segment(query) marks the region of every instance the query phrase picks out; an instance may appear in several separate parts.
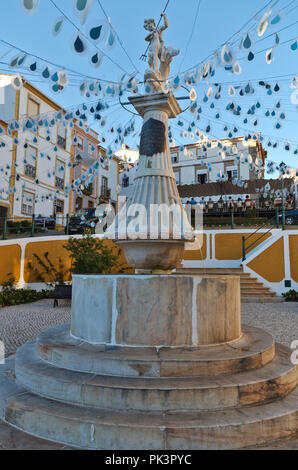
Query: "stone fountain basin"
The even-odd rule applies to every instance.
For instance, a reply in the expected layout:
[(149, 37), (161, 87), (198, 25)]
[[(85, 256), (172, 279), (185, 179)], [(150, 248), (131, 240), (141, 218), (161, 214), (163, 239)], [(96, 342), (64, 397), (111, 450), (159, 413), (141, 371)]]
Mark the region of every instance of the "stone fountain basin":
[(116, 243), (124, 252), (128, 264), (132, 267), (144, 270), (161, 270), (168, 271), (174, 269), (183, 259), (185, 240), (164, 240), (158, 239), (156, 240), (118, 240)]

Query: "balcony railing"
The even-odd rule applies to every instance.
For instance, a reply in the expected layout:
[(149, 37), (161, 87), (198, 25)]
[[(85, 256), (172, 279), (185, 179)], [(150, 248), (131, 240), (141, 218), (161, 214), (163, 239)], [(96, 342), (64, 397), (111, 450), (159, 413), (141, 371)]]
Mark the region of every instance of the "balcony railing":
[(55, 182), (55, 186), (59, 189), (64, 190), (64, 179), (61, 178), (56, 176)]
[(59, 135), (58, 136), (57, 143), (59, 147), (63, 148), (64, 150), (66, 147), (66, 138)]
[(36, 174), (36, 170), (35, 166), (28, 164), (26, 164), (25, 169), (25, 175), (31, 178), (35, 178)]

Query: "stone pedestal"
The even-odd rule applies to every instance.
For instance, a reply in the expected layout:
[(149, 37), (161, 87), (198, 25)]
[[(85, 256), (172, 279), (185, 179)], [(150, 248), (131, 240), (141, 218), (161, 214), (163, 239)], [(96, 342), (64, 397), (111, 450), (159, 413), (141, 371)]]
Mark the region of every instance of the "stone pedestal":
[(19, 349), (15, 358), (0, 370), (0, 419), (30, 434), (77, 448), (121, 450), (129, 449), (166, 450), (221, 449), (237, 449), (285, 438), (297, 432), (298, 408), (298, 369), (289, 361), (290, 351), (276, 344), (270, 334), (252, 327), (240, 327), (240, 297), (239, 278), (231, 276), (147, 275), (135, 276), (122, 275), (118, 276), (74, 276), (72, 324), (55, 327), (40, 334), (37, 339)]
[(71, 334), (76, 338), (89, 343), (134, 346), (149, 346), (194, 347), (202, 345), (211, 345), (238, 340), (241, 336), (240, 299), (240, 282), (238, 276), (193, 276), (192, 275), (131, 275), (89, 276), (77, 275), (73, 276), (73, 297)]

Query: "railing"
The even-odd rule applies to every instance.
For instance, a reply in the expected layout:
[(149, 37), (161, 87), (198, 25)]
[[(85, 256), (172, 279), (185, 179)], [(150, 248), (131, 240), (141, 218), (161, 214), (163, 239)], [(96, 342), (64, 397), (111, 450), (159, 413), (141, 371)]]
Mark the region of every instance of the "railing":
[[(277, 208), (275, 216), (270, 219), (265, 223), (259, 227), (247, 237), (243, 236), (242, 239), (242, 261), (246, 261), (246, 255), (249, 249), (256, 245), (263, 238), (272, 230), (272, 226), (276, 227), (274, 228), (279, 228), (279, 212)], [(259, 232), (267, 226), (269, 222), (272, 225), (267, 231), (260, 233), (260, 236), (252, 241), (248, 246), (246, 242)], [(284, 225), (283, 228), (284, 230)]]
[(19, 218), (13, 217), (0, 217), (0, 239), (5, 240), (30, 237), (69, 234), (69, 215), (64, 216), (57, 213), (55, 217), (40, 217), (33, 215), (30, 217)]

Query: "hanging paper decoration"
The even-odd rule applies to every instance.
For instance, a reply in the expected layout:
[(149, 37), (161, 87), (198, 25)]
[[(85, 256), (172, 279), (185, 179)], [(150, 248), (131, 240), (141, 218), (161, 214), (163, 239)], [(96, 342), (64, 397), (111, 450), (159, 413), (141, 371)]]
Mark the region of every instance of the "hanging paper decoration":
[(92, 57), (91, 55), (90, 61), (91, 65), (97, 68), (102, 64), (103, 57), (102, 54), (101, 54), (97, 52)]
[(36, 61), (32, 63), (29, 67), (30, 71), (35, 72), (37, 69), (37, 65), (38, 65)]
[(282, 18), (282, 11), (279, 11), (273, 18), (271, 21), (271, 25), (275, 25), (274, 26), (280, 22)]
[(88, 38), (96, 44), (102, 41), (106, 38), (108, 30), (108, 22), (104, 19), (99, 19), (97, 20), (92, 20), (92, 21), (88, 23), (88, 25), (86, 29)]
[(268, 24), (268, 19), (270, 16), (272, 12), (271, 8), (270, 10), (269, 10), (265, 13), (259, 23), (257, 32), (259, 37), (263, 36), (267, 28), (269, 23)]
[(266, 60), (267, 64), (271, 64), (273, 59), (272, 51), (273, 53), (273, 48), (270, 48), (272, 49), (267, 50), (266, 55)]
[(19, 90), (21, 89), (23, 85), (23, 81), (21, 76), (18, 73), (18, 75), (14, 77), (11, 83), (14, 88), (14, 89)]
[(252, 61), (253, 60), (255, 56), (254, 56), (253, 52), (250, 51), (248, 55), (248, 61)]
[(113, 29), (110, 26), (110, 28), (105, 45), (108, 50), (112, 50), (116, 43), (116, 35)]
[(20, 0), (21, 6), (25, 12), (31, 15), (33, 15), (36, 11), (39, 5), (39, 0)]
[(223, 63), (227, 65), (231, 65), (233, 62), (233, 54), (231, 50), (229, 49), (227, 44), (225, 44), (222, 49), (221, 52), (221, 59)]
[(191, 101), (195, 101), (197, 98), (197, 94), (194, 88), (192, 88), (189, 94), (189, 97)]
[(245, 49), (250, 49), (252, 45), (252, 41), (248, 33), (244, 36), (244, 37), (242, 41), (242, 47)]
[(240, 75), (242, 72), (241, 66), (240, 66), (239, 62), (235, 62), (237, 63), (234, 63), (233, 68), (233, 73), (237, 75)]
[(235, 96), (236, 92), (235, 87), (234, 89), (233, 85), (230, 85), (229, 90), (228, 88), (228, 92), (229, 96)]
[(62, 16), (58, 18), (57, 18), (53, 26), (52, 30), (52, 34), (55, 36), (57, 36), (61, 31), (63, 27), (65, 20), (66, 19)]
[(296, 51), (298, 48), (298, 42), (296, 39), (295, 42), (294, 42), (290, 45), (290, 49), (293, 51)]
[(93, 5), (93, 0), (73, 0), (73, 9), (74, 13), (80, 20), (81, 24), (84, 24), (90, 12)]
[(74, 40), (72, 44), (73, 51), (77, 54), (79, 55), (83, 55), (86, 53), (87, 49), (87, 45), (84, 39), (82, 38), (80, 34), (76, 35)]

